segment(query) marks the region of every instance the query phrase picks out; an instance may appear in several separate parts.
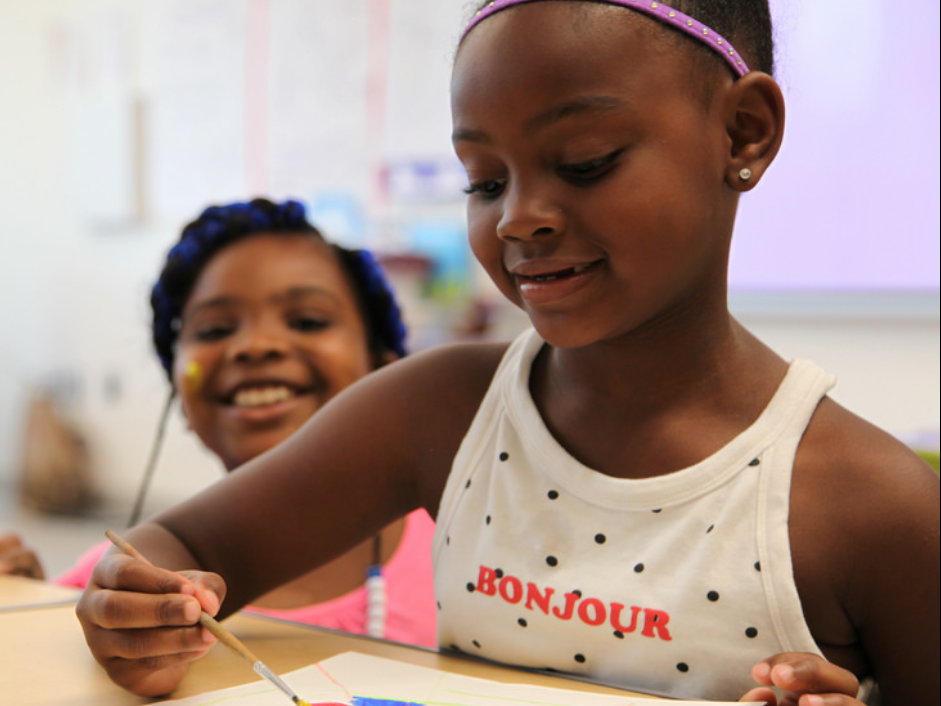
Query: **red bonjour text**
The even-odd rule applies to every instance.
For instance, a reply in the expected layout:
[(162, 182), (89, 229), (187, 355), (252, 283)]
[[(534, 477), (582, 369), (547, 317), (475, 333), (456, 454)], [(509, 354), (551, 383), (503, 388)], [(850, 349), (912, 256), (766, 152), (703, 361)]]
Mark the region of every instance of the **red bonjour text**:
[(556, 597), (556, 589), (549, 587), (541, 588), (532, 582), (523, 583), (522, 579), (509, 575), (498, 576), (494, 569), (481, 565), (475, 590), (486, 596), (498, 596), (507, 603), (516, 605), (522, 603), (526, 609), (539, 611), (548, 616), (567, 621), (576, 618), (587, 625), (598, 626), (608, 623), (615, 630), (624, 634), (635, 633), (642, 622), (639, 635), (668, 641), (672, 640), (667, 626), (671, 617), (665, 611), (613, 602), (607, 603), (597, 598), (581, 596), (578, 592), (567, 592)]

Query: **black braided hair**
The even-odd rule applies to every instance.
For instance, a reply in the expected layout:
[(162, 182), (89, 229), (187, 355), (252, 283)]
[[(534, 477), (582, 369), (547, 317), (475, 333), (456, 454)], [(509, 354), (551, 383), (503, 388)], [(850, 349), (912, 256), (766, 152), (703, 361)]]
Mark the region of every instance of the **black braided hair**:
[(407, 352), (405, 345), (406, 331), (397, 302), (381, 268), (368, 250), (350, 250), (328, 242), (318, 230), (307, 220), (305, 207), (299, 201), (289, 200), (277, 203), (261, 197), (250, 201), (210, 206), (203, 211), (198, 218), (184, 227), (179, 241), (168, 253), (165, 264), (151, 292), (152, 324), (152, 339), (156, 352), (167, 375), (171, 379), (182, 311), (203, 268), (220, 249), (249, 236), (259, 234), (308, 235), (331, 246), (352, 285), (365, 326), (369, 348), (380, 362), (383, 353), (390, 351), (403, 358)]
[[(772, 23), (768, 0), (668, 0), (665, 4), (698, 20), (729, 40), (744, 58), (749, 67), (773, 75), (774, 71), (774, 47)], [(719, 60), (714, 52), (691, 40), (690, 45), (701, 50), (704, 59)], [(475, 12), (488, 4), (489, 0), (476, 4)], [(605, 0), (572, 0), (579, 2), (604, 3)]]

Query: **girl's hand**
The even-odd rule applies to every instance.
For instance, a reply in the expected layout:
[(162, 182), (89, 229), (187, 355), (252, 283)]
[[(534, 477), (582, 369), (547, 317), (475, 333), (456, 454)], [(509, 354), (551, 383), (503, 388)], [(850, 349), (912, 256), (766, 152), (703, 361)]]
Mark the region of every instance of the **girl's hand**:
[[(793, 652), (777, 654), (755, 665), (752, 669), (753, 679), (764, 686), (750, 690), (739, 701), (765, 701), (768, 706), (863, 706), (856, 698), (859, 687), (858, 679), (850, 672), (814, 654)], [(768, 686), (778, 687), (786, 693), (780, 698)]]
[(0, 574), (8, 574), (41, 580), (45, 578), (42, 566), (36, 554), (30, 549), (24, 546), (19, 536), (13, 533), (0, 535)]
[(196, 571), (172, 572), (121, 554), (106, 554), (96, 566), (89, 583), (78, 603), (76, 612), (93, 655), (115, 683), (136, 694), (147, 696), (165, 695), (174, 690), (182, 679), (190, 662), (204, 655), (217, 639), (197, 623), (202, 610), (215, 616), (225, 595), (225, 585), (219, 575)]

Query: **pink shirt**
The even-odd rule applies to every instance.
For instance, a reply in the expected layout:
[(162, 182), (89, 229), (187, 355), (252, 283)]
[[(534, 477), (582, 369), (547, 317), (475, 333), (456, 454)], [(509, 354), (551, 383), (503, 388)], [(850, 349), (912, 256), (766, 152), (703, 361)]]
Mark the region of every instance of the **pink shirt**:
[[(403, 536), (394, 554), (382, 569), (386, 587), (387, 616), (385, 634), (386, 639), (412, 644), (436, 648), (436, 607), (432, 575), (431, 546), (435, 523), (423, 509), (407, 515)], [(361, 587), (327, 602), (291, 609), (265, 609), (248, 606), (245, 611), (359, 634), (366, 634), (366, 617), (367, 595), (365, 587)], [(73, 568), (52, 580), (55, 584), (83, 588), (87, 585), (94, 566), (111, 544), (107, 540), (84, 553)]]

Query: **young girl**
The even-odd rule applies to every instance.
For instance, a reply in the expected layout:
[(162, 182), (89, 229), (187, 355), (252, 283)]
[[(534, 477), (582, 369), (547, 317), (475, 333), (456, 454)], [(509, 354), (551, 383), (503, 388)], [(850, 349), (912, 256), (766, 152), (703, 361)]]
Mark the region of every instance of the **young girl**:
[[(210, 207), (184, 229), (180, 241), (171, 251), (152, 293), (154, 345), (191, 429), (230, 471), (284, 440), (342, 389), (371, 371), (405, 355), (405, 330), (394, 298), (371, 254), (330, 245), (306, 219), (302, 204), (290, 201), (278, 204), (258, 198), (252, 202)], [(429, 646), (435, 645), (435, 613), (431, 566), (431, 540), (435, 525), (423, 510), (385, 527), (337, 559), (253, 601), (250, 610), (317, 625)], [(74, 568), (56, 579), (56, 583), (85, 588), (95, 564), (110, 545), (106, 542), (87, 551)], [(364, 585), (369, 572), (383, 578), (384, 587), (368, 590)], [(247, 509), (231, 508), (236, 516)]]
[(77, 610), (93, 653), (115, 681), (141, 695), (170, 692), (212, 641), (195, 624), (199, 607), (224, 615), (364, 539), (391, 520), (421, 506), (436, 516), (435, 579), (440, 646), (519, 665), (555, 669), (687, 697), (766, 700), (773, 704), (857, 704), (858, 679), (877, 680), (884, 704), (924, 704), (938, 697), (938, 479), (901, 444), (827, 398), (833, 379), (808, 361), (785, 362), (732, 319), (726, 305), (727, 258), (739, 196), (759, 182), (781, 144), (784, 108), (781, 92), (771, 76), (771, 31), (766, 4), (752, 0), (686, 2), (684, 13), (649, 0), (561, 1), (501, 0), (482, 8), (458, 48), (452, 79), (453, 140), (469, 179), (469, 236), (476, 256), (505, 295), (528, 313), (534, 328), (510, 344), (457, 344), (412, 357), (355, 383), (293, 437), (208, 490), (131, 533), (129, 539), (166, 571), (111, 553), (100, 562)]

